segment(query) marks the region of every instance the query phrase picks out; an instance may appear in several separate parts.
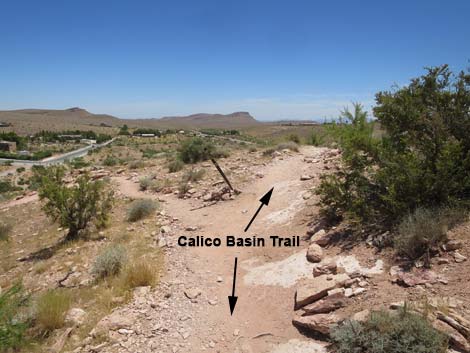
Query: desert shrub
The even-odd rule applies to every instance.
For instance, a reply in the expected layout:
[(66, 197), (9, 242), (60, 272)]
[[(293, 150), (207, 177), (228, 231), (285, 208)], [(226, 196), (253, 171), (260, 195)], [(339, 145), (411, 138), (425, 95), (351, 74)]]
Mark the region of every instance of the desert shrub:
[(12, 228), (11, 224), (1, 223), (0, 224), (0, 241), (5, 241), (9, 239), (9, 236), (11, 232)]
[(141, 191), (143, 191), (150, 190), (154, 184), (155, 182), (154, 177), (150, 176), (146, 176), (148, 177), (144, 177), (139, 180), (139, 187)]
[(19, 349), (25, 342), (25, 334), (30, 324), (27, 315), (22, 315), (22, 311), (28, 307), (29, 297), (25, 292), (23, 287), (19, 282), (7, 290), (0, 294), (0, 351), (7, 351), (10, 349)]
[(297, 143), (292, 141), (287, 142), (281, 143), (276, 146), (276, 150), (282, 150), (286, 149), (290, 150), (294, 152), (298, 152), (299, 151), (299, 147)]
[(370, 353), (446, 353), (448, 345), (446, 336), (434, 329), (428, 321), (421, 316), (409, 312), (404, 309), (397, 313), (391, 313), (383, 311), (377, 312), (373, 312), (367, 322), (361, 323), (354, 321), (346, 321), (332, 331), (331, 337), (335, 345), (335, 352), (340, 353), (349, 353), (353, 352)]
[(59, 221), (60, 225), (69, 229), (66, 239), (70, 240), (78, 238), (81, 232), (92, 222), (98, 227), (105, 225), (108, 220), (113, 201), (113, 194), (107, 187), (104, 181), (92, 181), (89, 175), (85, 174), (77, 178), (75, 185), (68, 187), (64, 181), (64, 169), (60, 167), (53, 167), (41, 172), (39, 192), (39, 196), (41, 200), (46, 200), (43, 206), (43, 209), (47, 215), (55, 221)]
[(90, 163), (86, 162), (83, 157), (80, 157), (76, 158), (71, 161), (70, 162), (71, 167), (75, 169), (80, 169), (86, 167), (90, 165)]
[(140, 199), (142, 200), (137, 200), (133, 202), (130, 206), (128, 210), (127, 219), (130, 222), (134, 222), (142, 219), (152, 214), (156, 210), (158, 206), (156, 202), (150, 199)]
[(182, 179), (178, 186), (178, 193), (179, 197), (183, 197), (190, 189), (190, 186), (188, 182), (189, 181), (183, 180)]
[(105, 166), (115, 166), (119, 164), (120, 163), (119, 159), (111, 155), (107, 155), (105, 159), (103, 160), (102, 164)]
[(275, 148), (268, 148), (263, 151), (263, 156), (269, 156), (273, 154), (276, 150)]
[(467, 174), (470, 169), (470, 138), (467, 132), (470, 128), (470, 74), (462, 72), (454, 76), (446, 66), (428, 69), (427, 75), (412, 80), (408, 86), (391, 91), (381, 92), (376, 95), (376, 104), (374, 113), (383, 132), (380, 138), (374, 136), (374, 123), (367, 120), (365, 113), (360, 105), (356, 103), (354, 114), (347, 111), (343, 112), (344, 120), (332, 125), (342, 151), (343, 167), (338, 173), (324, 177), (319, 190), (324, 210), (331, 215), (341, 218), (352, 218), (363, 224), (386, 226), (396, 225), (403, 217), (420, 207), (425, 208), (445, 206), (456, 206), (468, 207), (470, 203), (470, 179)]
[(128, 287), (133, 288), (143, 286), (150, 286), (155, 284), (156, 278), (156, 270), (154, 265), (150, 263), (145, 260), (139, 260), (129, 265), (125, 272), (124, 278), (125, 282)]
[(70, 307), (71, 301), (69, 296), (64, 291), (58, 290), (48, 290), (37, 298), (36, 303), (36, 309), (35, 318), (39, 326), (43, 332), (48, 333), (56, 329), (64, 327), (66, 314)]
[(198, 181), (202, 179), (203, 178), (205, 174), (205, 170), (203, 169), (191, 169), (182, 176), (182, 178), (183, 182), (187, 182), (186, 183), (194, 181)]
[(152, 149), (146, 148), (148, 149), (142, 150), (142, 157), (150, 159), (155, 157), (161, 151), (159, 151)]
[(398, 254), (405, 256), (412, 260), (415, 260), (424, 257), (425, 263), (429, 264), (430, 253), (432, 250), (436, 251), (439, 245), (447, 240), (447, 231), (461, 221), (465, 219), (465, 211), (453, 209), (445, 208), (430, 209), (418, 208), (411, 214), (405, 217), (398, 226), (398, 234), (394, 240), (394, 246)]
[(218, 150), (214, 144), (210, 140), (197, 137), (195, 137), (190, 139), (183, 141), (180, 146), (178, 152), (178, 158), (185, 163), (195, 163), (201, 161), (207, 160), (213, 158), (226, 157), (228, 152), (223, 150)]
[(325, 136), (319, 132), (317, 130), (313, 129), (308, 139), (308, 144), (309, 144), (313, 146), (320, 146), (324, 144), (325, 142)]
[(22, 173), (25, 172), (25, 168), (24, 167), (20, 167), (16, 169), (17, 174), (18, 173)]
[(297, 144), (300, 144), (301, 142), (300, 137), (296, 134), (292, 133), (287, 136), (287, 140), (293, 142)]
[(128, 163), (129, 170), (130, 169), (139, 169), (144, 167), (145, 165), (143, 161), (136, 160)]
[(178, 172), (178, 171), (182, 170), (184, 166), (184, 162), (178, 159), (174, 159), (168, 163), (168, 168), (170, 173)]
[(15, 184), (14, 186), (10, 180), (0, 180), (0, 193), (4, 193), (17, 191), (22, 190), (20, 187), (16, 187)]
[(253, 146), (252, 146), (250, 147), (249, 148), (249, 152), (252, 153), (257, 152), (257, 148)]
[(96, 258), (93, 264), (91, 271), (92, 274), (95, 278), (100, 279), (112, 276), (119, 274), (125, 264), (127, 260), (127, 256), (125, 248), (121, 245), (117, 244), (113, 244), (104, 249)]

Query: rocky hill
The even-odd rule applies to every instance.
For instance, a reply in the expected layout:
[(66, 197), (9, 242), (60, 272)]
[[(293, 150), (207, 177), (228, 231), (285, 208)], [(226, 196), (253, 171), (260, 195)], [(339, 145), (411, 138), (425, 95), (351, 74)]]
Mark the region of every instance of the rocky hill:
[(6, 111), (0, 111), (0, 122), (11, 124), (5, 131), (14, 131), (21, 134), (29, 134), (44, 130), (55, 130), (55, 131), (80, 129), (81, 130), (97, 129), (107, 133), (112, 128), (117, 128), (125, 124), (131, 127), (166, 128), (205, 128), (234, 129), (262, 125), (247, 112), (237, 112), (225, 115), (221, 114), (197, 114), (186, 116), (181, 116), (146, 119), (122, 119), (106, 114), (93, 114), (82, 108), (74, 107), (63, 110), (37, 109), (29, 109)]

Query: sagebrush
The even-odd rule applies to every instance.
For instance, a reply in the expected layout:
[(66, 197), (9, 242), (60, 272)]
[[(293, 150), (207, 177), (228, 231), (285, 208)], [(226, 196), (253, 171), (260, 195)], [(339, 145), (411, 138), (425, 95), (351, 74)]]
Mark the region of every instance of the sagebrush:
[(127, 253), (124, 246), (118, 244), (114, 244), (109, 246), (100, 253), (95, 260), (93, 264), (91, 272), (94, 277), (98, 279), (101, 279), (119, 274), (125, 265), (127, 261)]
[(130, 222), (135, 222), (144, 218), (150, 215), (158, 208), (158, 204), (154, 201), (150, 199), (140, 199), (142, 200), (137, 200), (133, 202), (130, 206), (128, 210), (127, 220)]

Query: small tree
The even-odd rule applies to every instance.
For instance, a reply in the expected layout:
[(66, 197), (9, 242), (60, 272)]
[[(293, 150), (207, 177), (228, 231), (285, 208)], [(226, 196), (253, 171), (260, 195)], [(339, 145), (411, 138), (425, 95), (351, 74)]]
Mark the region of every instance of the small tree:
[(94, 222), (96, 226), (100, 227), (105, 225), (108, 219), (110, 210), (112, 206), (113, 192), (109, 191), (103, 181), (92, 181), (88, 174), (79, 177), (73, 186), (66, 186), (64, 180), (64, 169), (60, 167), (53, 167), (45, 171), (41, 178), (41, 185), (39, 189), (39, 196), (41, 200), (47, 200), (43, 207), (44, 212), (55, 221), (59, 221), (60, 225), (69, 229), (66, 239), (71, 240), (78, 238), (81, 231), (87, 227), (90, 222)]

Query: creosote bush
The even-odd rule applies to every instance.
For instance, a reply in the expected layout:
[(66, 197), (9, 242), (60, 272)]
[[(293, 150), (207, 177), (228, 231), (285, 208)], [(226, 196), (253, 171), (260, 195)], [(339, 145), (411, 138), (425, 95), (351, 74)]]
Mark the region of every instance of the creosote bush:
[(195, 163), (213, 158), (220, 158), (229, 156), (226, 150), (217, 149), (211, 140), (198, 137), (195, 137), (190, 139), (183, 141), (180, 145), (178, 152), (178, 158), (185, 163)]
[(85, 174), (77, 178), (75, 186), (67, 186), (64, 180), (65, 170), (61, 167), (51, 167), (40, 171), (38, 177), (40, 181), (39, 192), (40, 199), (46, 201), (43, 208), (46, 214), (55, 221), (59, 221), (60, 225), (69, 229), (66, 239), (71, 240), (78, 238), (83, 230), (92, 222), (98, 227), (102, 227), (106, 225), (113, 202), (113, 193), (107, 187), (104, 181), (92, 181), (89, 175)]
[(124, 279), (126, 284), (129, 288), (133, 288), (143, 286), (151, 286), (155, 284), (156, 278), (156, 270), (155, 266), (151, 264), (144, 260), (139, 260), (129, 265), (125, 272)]
[(49, 290), (37, 298), (36, 305), (36, 321), (45, 334), (53, 331), (54, 330), (64, 327), (66, 314), (70, 307), (71, 301), (70, 297), (63, 291), (59, 290)]
[(335, 353), (349, 353), (353, 352), (370, 353), (446, 353), (448, 346), (447, 338), (441, 333), (434, 329), (428, 321), (420, 315), (411, 313), (405, 310), (395, 313), (391, 313), (383, 311), (377, 312), (373, 312), (367, 322), (361, 323), (354, 321), (346, 321), (332, 331), (331, 337), (335, 345)]
[(157, 209), (158, 205), (156, 202), (150, 199), (140, 199), (142, 200), (137, 200), (133, 202), (130, 206), (128, 210), (127, 220), (130, 222), (135, 222), (144, 218), (152, 214)]
[(123, 268), (126, 263), (127, 259), (127, 254), (125, 249), (123, 245), (118, 244), (114, 244), (109, 246), (100, 253), (95, 260), (93, 264), (91, 272), (93, 276), (97, 279), (101, 279), (119, 274)]
[(22, 315), (22, 312), (27, 308), (29, 301), (29, 297), (20, 283), (17, 283), (9, 289), (0, 294), (0, 351), (7, 351), (10, 349), (17, 349), (25, 344), (25, 337), (26, 331), (30, 325), (27, 315)]

